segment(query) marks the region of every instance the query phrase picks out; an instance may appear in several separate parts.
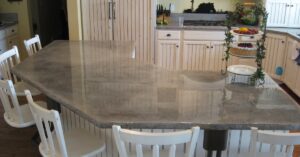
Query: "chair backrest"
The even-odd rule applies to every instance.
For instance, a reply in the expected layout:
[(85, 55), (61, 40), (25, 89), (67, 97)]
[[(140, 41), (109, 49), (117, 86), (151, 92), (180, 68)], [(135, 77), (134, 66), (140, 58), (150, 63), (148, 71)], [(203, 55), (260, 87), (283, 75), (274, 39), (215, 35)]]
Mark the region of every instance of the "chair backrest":
[[(56, 156), (57, 153), (55, 149), (55, 145), (59, 144), (57, 148), (60, 148), (60, 152), (62, 157), (67, 157), (67, 151), (63, 133), (60, 117), (58, 112), (54, 110), (48, 110), (41, 107), (34, 102), (33, 101), (32, 96), (29, 90), (25, 90), (25, 94), (28, 101), (29, 106), (35, 120), (41, 140), (43, 146), (46, 150), (48, 152), (49, 156)], [(57, 140), (58, 143), (54, 143), (54, 136), (56, 136)], [(52, 133), (50, 127), (54, 126), (54, 133)]]
[(31, 56), (36, 53), (42, 49), (42, 45), (41, 44), (39, 35), (34, 35), (36, 36), (32, 38), (27, 40), (24, 40), (24, 44), (27, 52), (29, 57), (30, 56)]
[(183, 131), (166, 133), (152, 133), (140, 132), (124, 129), (123, 129), (119, 126), (114, 125), (113, 128), (113, 132), (116, 143), (119, 153), (120, 157), (128, 157), (127, 151), (125, 145), (125, 143), (129, 143), (137, 145), (136, 146), (136, 156), (139, 157), (143, 157), (143, 150), (142, 146), (152, 146), (152, 156), (155, 157), (159, 157), (159, 146), (170, 146), (169, 151), (169, 157), (175, 157), (176, 153), (176, 145), (181, 144), (187, 144), (185, 157), (193, 157), (194, 155), (196, 145), (199, 134), (200, 128), (198, 127), (193, 127), (192, 129)]
[(20, 63), (20, 61), (18, 49), (16, 46), (13, 46), (13, 48), (1, 54), (0, 55), (0, 71), (2, 78), (3, 79), (8, 80), (12, 80), (14, 83), (18, 81), (16, 76), (11, 73), (11, 68), (12, 68), (16, 65)]
[[(20, 107), (16, 94), (15, 89), (11, 80), (0, 80), (0, 97), (2, 104), (4, 108), (5, 113), (8, 117), (9, 119), (14, 118), (13, 120), (16, 121), (18, 121), (23, 124), (24, 120)], [(13, 114), (17, 114), (18, 116), (18, 117), (11, 115)], [(16, 113), (13, 113), (13, 109), (14, 111)], [(19, 119), (14, 119), (17, 118)]]
[(270, 144), (270, 151), (269, 156), (265, 156), (268, 157), (275, 157), (276, 152), (276, 148), (283, 145), (286, 146), (286, 150), (284, 150), (285, 156), (286, 157), (292, 157), (293, 155), (294, 145), (296, 145), (300, 144), (300, 133), (281, 133), (277, 132), (263, 131), (259, 130), (256, 128), (251, 128), (251, 137), (250, 152), (252, 157), (256, 157), (257, 153), (257, 144), (259, 143)]

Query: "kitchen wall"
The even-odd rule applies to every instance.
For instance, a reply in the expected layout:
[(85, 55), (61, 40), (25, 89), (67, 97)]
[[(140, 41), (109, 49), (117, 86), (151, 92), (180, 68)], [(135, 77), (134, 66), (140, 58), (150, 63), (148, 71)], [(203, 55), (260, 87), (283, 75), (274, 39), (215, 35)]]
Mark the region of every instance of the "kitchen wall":
[(20, 42), (19, 41), (19, 46), (21, 59), (24, 59), (27, 55), (22, 41), (31, 37), (31, 31), (29, 19), (28, 5), (28, 1), (27, 0), (23, 0), (19, 2), (9, 2), (6, 0), (0, 0), (0, 12), (7, 13), (17, 13), (18, 15), (18, 24), (19, 28), (18, 30)]
[(72, 40), (81, 40), (82, 38), (81, 18), (80, 5), (80, 0), (67, 0), (68, 17), (69, 31), (69, 39)]
[[(215, 7), (218, 12), (218, 10), (229, 11), (234, 11), (235, 9), (235, 5), (237, 1), (238, 0), (195, 0), (194, 3), (194, 9), (198, 8), (199, 4), (201, 3), (205, 3), (209, 2), (214, 3)], [(191, 0), (158, 0), (157, 3), (160, 4), (164, 4), (162, 5), (168, 8), (169, 4), (171, 3), (175, 4), (175, 13), (181, 13), (186, 9), (190, 9), (191, 7)]]

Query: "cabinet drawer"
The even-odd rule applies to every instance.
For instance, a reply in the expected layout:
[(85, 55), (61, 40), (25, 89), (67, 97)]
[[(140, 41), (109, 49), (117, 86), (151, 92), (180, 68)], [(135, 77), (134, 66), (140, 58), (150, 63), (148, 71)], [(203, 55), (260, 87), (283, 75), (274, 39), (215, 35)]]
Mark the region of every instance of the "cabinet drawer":
[(0, 40), (6, 37), (6, 35), (5, 30), (0, 30)]
[(4, 40), (0, 40), (0, 54), (4, 53), (6, 50), (6, 41)]
[(158, 31), (157, 35), (158, 37), (158, 39), (169, 40), (179, 40), (180, 38), (180, 31)]
[(225, 32), (223, 31), (184, 31), (184, 40), (198, 40), (213, 41), (215, 40), (219, 41), (223, 41), (225, 38)]
[(6, 33), (6, 36), (9, 36), (16, 35), (18, 31), (17, 25), (15, 25), (10, 27), (9, 27), (5, 29)]

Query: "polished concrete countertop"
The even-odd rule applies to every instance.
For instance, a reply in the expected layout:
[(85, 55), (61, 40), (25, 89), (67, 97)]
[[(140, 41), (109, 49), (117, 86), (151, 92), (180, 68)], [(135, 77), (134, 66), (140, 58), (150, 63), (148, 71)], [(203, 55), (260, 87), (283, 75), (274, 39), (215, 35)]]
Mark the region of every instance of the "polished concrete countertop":
[(45, 95), (63, 105), (99, 127), (109, 127), (113, 124), (120, 124), (125, 127), (138, 128), (187, 128), (197, 125), (205, 129), (248, 129), (253, 126), (262, 129), (300, 129), (300, 108), (268, 75), (264, 87), (252, 87), (245, 85), (230, 83), (228, 77), (219, 73), (205, 72), (169, 71), (151, 64), (144, 64), (135, 59), (133, 53), (134, 44), (130, 42), (94, 41), (55, 41), (43, 49), (37, 54), (28, 58), (12, 69), (13, 73), (25, 81), (41, 90)]
[[(203, 31), (224, 31), (228, 29), (224, 26), (186, 26), (180, 27), (178, 23), (179, 22), (171, 22), (167, 25), (160, 25), (156, 26), (156, 29), (159, 30), (186, 30)], [(276, 28), (271, 27), (267, 28), (267, 30), (268, 33), (278, 33), (282, 34), (287, 35), (300, 42), (300, 28)], [(238, 28), (238, 26), (236, 27), (232, 27), (234, 28)]]

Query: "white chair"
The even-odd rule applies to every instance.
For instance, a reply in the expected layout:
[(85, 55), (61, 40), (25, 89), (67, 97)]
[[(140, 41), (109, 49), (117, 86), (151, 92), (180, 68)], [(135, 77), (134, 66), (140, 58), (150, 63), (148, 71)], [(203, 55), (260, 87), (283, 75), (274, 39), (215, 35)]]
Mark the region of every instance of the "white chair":
[(13, 48), (1, 54), (0, 55), (0, 71), (2, 79), (7, 80), (12, 80), (14, 84), (14, 86), (17, 96), (25, 96), (24, 91), (26, 89), (27, 89), (31, 90), (33, 95), (40, 95), (41, 93), (40, 91), (27, 84), (22, 81), (18, 80), (16, 76), (11, 73), (11, 68), (20, 63), (20, 60), (18, 50), (16, 46), (13, 46)]
[[(263, 131), (259, 130), (256, 128), (251, 128), (251, 135), (250, 152), (246, 152), (246, 153), (242, 152), (239, 156), (240, 157), (293, 157), (293, 155), (294, 145), (296, 145), (300, 144), (300, 133), (282, 133), (267, 131)], [(270, 151), (268, 152), (258, 152), (258, 149), (257, 149), (260, 144), (261, 143), (270, 145)], [(280, 147), (284, 146), (282, 151), (280, 151)]]
[(32, 38), (27, 40), (24, 40), (24, 44), (27, 52), (29, 57), (30, 56), (31, 56), (36, 53), (42, 49), (42, 45), (41, 44), (39, 35), (34, 35), (36, 36)]
[[(140, 132), (124, 129), (119, 126), (115, 125), (112, 127), (114, 136), (119, 153), (120, 157), (127, 157), (131, 156), (140, 157), (176, 157), (176, 145), (181, 144), (187, 144), (186, 151), (184, 157), (193, 157), (194, 155), (195, 149), (199, 134), (200, 128), (198, 127), (193, 127), (192, 129), (183, 131), (166, 133), (152, 133)], [(124, 143), (130, 143), (136, 145), (136, 152), (133, 152), (133, 154), (128, 154)], [(143, 151), (142, 145), (147, 146), (152, 146), (152, 152)], [(169, 151), (160, 151), (158, 146), (170, 146)], [(184, 156), (179, 156), (182, 157)]]
[[(60, 117), (58, 112), (53, 110), (48, 110), (41, 107), (34, 102), (33, 102), (31, 94), (27, 89), (25, 92), (27, 99), (38, 129), (39, 134), (41, 138), (41, 142), (39, 146), (39, 150), (42, 156), (45, 157), (86, 157), (95, 156), (104, 151), (105, 147), (103, 140), (100, 139), (88, 132), (87, 130), (79, 128), (70, 129), (70, 130), (63, 132)], [(50, 130), (51, 126), (55, 127), (54, 128), (53, 132)]]
[[(4, 118), (7, 124), (8, 124), (13, 127), (19, 128), (23, 128), (31, 126), (35, 124), (35, 122), (31, 113), (29, 106), (26, 104), (20, 105), (17, 98), (13, 84), (11, 80), (0, 80), (0, 97), (2, 104), (4, 108)], [(41, 102), (36, 102), (40, 105), (45, 107), (47, 103)]]

